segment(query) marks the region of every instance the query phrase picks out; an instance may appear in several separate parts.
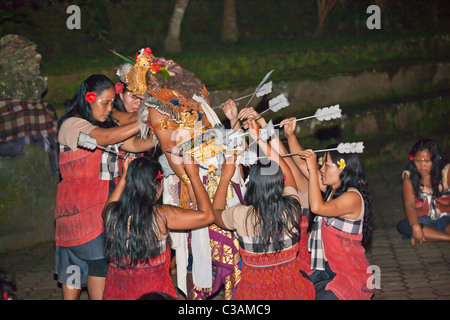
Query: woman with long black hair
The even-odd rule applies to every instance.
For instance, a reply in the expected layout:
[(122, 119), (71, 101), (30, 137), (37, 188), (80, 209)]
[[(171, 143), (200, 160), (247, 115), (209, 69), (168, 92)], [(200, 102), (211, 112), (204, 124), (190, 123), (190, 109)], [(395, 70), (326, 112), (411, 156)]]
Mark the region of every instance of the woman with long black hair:
[(107, 276), (103, 299), (111, 300), (137, 299), (151, 292), (165, 293), (176, 299), (173, 282), (169, 274), (170, 256), (170, 249), (167, 238), (170, 230), (185, 230), (207, 226), (214, 221), (212, 206), (208, 195), (199, 177), (198, 166), (192, 159), (185, 159), (184, 167), (191, 181), (198, 203), (198, 210), (184, 209), (174, 206), (161, 204), (160, 198), (163, 190), (163, 178), (161, 165), (157, 162), (146, 157), (141, 157), (133, 160), (127, 158), (124, 162), (123, 168), (124, 172), (105, 207), (105, 256), (110, 264)]
[(409, 154), (408, 169), (404, 171), (402, 175), (403, 181), (403, 196), (406, 218), (399, 221), (397, 225), (398, 231), (403, 235), (411, 239), (411, 244), (422, 243), (425, 241), (450, 241), (450, 191), (448, 183), (450, 178), (450, 165), (443, 158), (438, 145), (435, 141), (428, 139), (421, 139), (414, 144)]
[(117, 155), (97, 148), (93, 150), (85, 149), (77, 144), (81, 132), (96, 139), (98, 145), (130, 152), (143, 152), (153, 147), (153, 139), (144, 140), (136, 136), (139, 129), (136, 122), (118, 127), (111, 116), (111, 111), (115, 95), (114, 85), (110, 79), (103, 75), (92, 75), (82, 82), (76, 94), (70, 102), (67, 112), (60, 120), (58, 126), (58, 141), (60, 145), (59, 164), (62, 181), (58, 184), (55, 212), (55, 236), (56, 240), (55, 271), (61, 284), (64, 299), (78, 299), (82, 287), (87, 287), (90, 299), (101, 300), (108, 266), (103, 253), (103, 222), (101, 214), (110, 192), (114, 189), (115, 181), (120, 175)]
[[(309, 248), (311, 252), (311, 279), (315, 286), (316, 292), (316, 300), (365, 300), (372, 298), (373, 290), (368, 282), (371, 273), (368, 262), (365, 256), (365, 248), (369, 243), (371, 231), (371, 218), (372, 214), (370, 196), (362, 164), (356, 153), (342, 154), (336, 151), (330, 151), (325, 154), (323, 166), (318, 170), (317, 156), (314, 151), (309, 149), (299, 152), (299, 158), (304, 160), (306, 169), (302, 170), (308, 179), (308, 192), (310, 211), (315, 214), (314, 225), (309, 241)], [(325, 196), (321, 198), (324, 191)]]
[(249, 180), (244, 198), (245, 205), (237, 205), (225, 209), (226, 190), (235, 168), (235, 161), (226, 161), (222, 167), (222, 176), (214, 200), (213, 205), (215, 212), (215, 223), (228, 230), (234, 230), (238, 235), (242, 262), (241, 279), (234, 299), (264, 300), (269, 299), (275, 300), (314, 299), (314, 289), (311, 282), (302, 275), (297, 257), (299, 249), (301, 206), (298, 199), (295, 180), (290, 168), (271, 145), (259, 139), (259, 126), (254, 119), (248, 121), (250, 135), (258, 144), (267, 157), (266, 163), (259, 162), (252, 166), (249, 173)]

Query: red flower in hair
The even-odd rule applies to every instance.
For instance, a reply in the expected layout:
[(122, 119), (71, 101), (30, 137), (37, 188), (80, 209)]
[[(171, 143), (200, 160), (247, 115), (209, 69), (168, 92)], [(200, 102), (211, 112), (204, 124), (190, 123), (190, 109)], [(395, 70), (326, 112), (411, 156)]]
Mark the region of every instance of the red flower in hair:
[(410, 154), (409, 157), (410, 160), (413, 161), (414, 161), (414, 155)]
[(124, 88), (124, 84), (120, 82), (119, 82), (115, 84), (115, 93), (118, 94), (122, 93)]
[(158, 170), (158, 174), (156, 178), (159, 179), (161, 179), (162, 181), (163, 177), (163, 176), (161, 172), (159, 171)]
[(88, 92), (85, 97), (87, 102), (91, 103), (97, 100), (97, 96), (96, 92)]
[(154, 74), (160, 71), (161, 70), (161, 66), (160, 65), (156, 63), (152, 63), (151, 66), (151, 72)]

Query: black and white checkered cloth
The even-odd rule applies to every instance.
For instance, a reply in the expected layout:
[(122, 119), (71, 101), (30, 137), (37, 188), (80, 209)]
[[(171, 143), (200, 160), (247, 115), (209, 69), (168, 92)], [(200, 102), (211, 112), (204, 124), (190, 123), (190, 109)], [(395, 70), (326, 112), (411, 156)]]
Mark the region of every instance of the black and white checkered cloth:
[[(247, 252), (258, 253), (263, 253), (276, 252), (271, 243), (267, 249), (264, 242), (264, 238), (260, 236), (242, 237), (236, 234), (241, 248)], [(285, 235), (282, 241), (283, 245), (283, 250), (290, 248), (296, 245), (300, 238), (300, 236), (297, 232), (294, 236)]]
[[(118, 161), (119, 157), (114, 153), (103, 150), (101, 156), (100, 171), (99, 180), (112, 180), (120, 175), (119, 168), (119, 163)], [(119, 151), (119, 146), (123, 143), (118, 143), (120, 144), (108, 145), (104, 148), (114, 150), (118, 155)]]
[[(101, 160), (100, 165), (100, 169), (99, 180), (112, 180), (120, 175), (118, 157), (117, 155), (112, 153), (105, 150), (102, 150)], [(118, 153), (119, 151), (119, 147), (124, 143), (117, 143), (119, 144), (105, 146), (105, 148), (111, 149)], [(70, 147), (64, 145), (60, 145), (60, 152), (66, 152), (71, 151)]]
[[(440, 218), (449, 214), (449, 213), (444, 212), (442, 213), (438, 213), (437, 210), (436, 205), (436, 201), (435, 197), (432, 193), (428, 193), (424, 191), (420, 191), (418, 197), (423, 203), (427, 202), (429, 206), (429, 214), (428, 214), (432, 220), (436, 220)], [(446, 189), (442, 194), (443, 197), (448, 196), (450, 195), (450, 189)]]
[(363, 223), (362, 219), (354, 220), (347, 219), (340, 217), (328, 217), (316, 216), (314, 220), (314, 226), (311, 232), (310, 237), (308, 241), (308, 249), (311, 253), (311, 270), (325, 270), (325, 258), (322, 239), (321, 231), (322, 221), (325, 220), (325, 223), (332, 226), (338, 230), (346, 233), (355, 234), (362, 234), (363, 227)]

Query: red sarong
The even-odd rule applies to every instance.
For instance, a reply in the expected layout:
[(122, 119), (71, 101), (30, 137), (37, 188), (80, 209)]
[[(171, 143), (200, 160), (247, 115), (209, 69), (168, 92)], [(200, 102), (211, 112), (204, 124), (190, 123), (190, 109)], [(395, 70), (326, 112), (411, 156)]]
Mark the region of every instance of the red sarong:
[(341, 300), (369, 300), (372, 296), (375, 290), (368, 288), (368, 282), (369, 278), (372, 274), (368, 268), (369, 264), (366, 258), (364, 249), (361, 243), (362, 235), (343, 232), (331, 226), (327, 226), (324, 220), (321, 231), (326, 256), (331, 269), (336, 275), (332, 281), (328, 283), (325, 289), (330, 290)]
[(122, 269), (113, 264), (109, 264), (109, 268), (105, 282), (105, 287), (103, 295), (103, 300), (135, 300), (148, 293), (153, 292), (165, 293), (175, 298), (177, 298), (172, 280), (169, 273), (170, 263), (170, 249), (169, 246), (165, 252), (151, 259), (148, 264), (138, 264), (136, 267), (128, 269)]
[(235, 300), (313, 300), (315, 297), (314, 285), (300, 273), (299, 259), (297, 259), (298, 249), (298, 244), (293, 247), (277, 253), (258, 254), (245, 251), (240, 249), (242, 261), (241, 279), (236, 294)]

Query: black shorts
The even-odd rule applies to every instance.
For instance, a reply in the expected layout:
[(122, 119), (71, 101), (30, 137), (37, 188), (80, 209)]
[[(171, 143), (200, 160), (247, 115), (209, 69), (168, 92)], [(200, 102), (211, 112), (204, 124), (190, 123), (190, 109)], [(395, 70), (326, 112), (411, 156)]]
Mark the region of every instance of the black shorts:
[(57, 278), (58, 282), (65, 284), (71, 287), (79, 288), (87, 286), (87, 276), (106, 277), (108, 269), (108, 264), (104, 256), (103, 245), (103, 234), (100, 234), (98, 237), (84, 244), (70, 247), (64, 247), (56, 246), (55, 257), (55, 272), (58, 276)]

